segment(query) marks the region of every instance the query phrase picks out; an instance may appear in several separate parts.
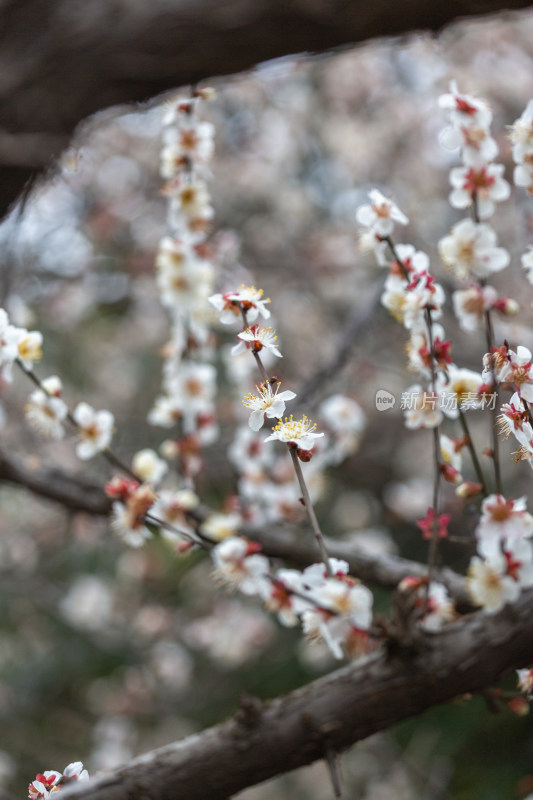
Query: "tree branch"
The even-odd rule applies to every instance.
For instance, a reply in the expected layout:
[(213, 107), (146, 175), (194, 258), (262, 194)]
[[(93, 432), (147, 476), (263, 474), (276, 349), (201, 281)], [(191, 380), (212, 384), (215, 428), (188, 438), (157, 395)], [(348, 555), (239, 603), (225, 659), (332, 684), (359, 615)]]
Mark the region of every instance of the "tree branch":
[[(27, 488), (38, 496), (57, 502), (72, 511), (82, 511), (94, 515), (108, 515), (111, 510), (111, 501), (101, 487), (56, 468), (49, 468), (28, 466), (21, 460), (0, 453), (0, 480)], [(356, 544), (325, 537), (326, 546), (330, 556), (346, 560), (350, 567), (350, 573), (365, 582), (393, 590), (402, 579), (410, 575), (423, 577), (427, 575), (427, 567), (417, 562), (385, 554), (375, 556), (364, 553)], [(286, 560), (299, 567), (304, 567), (317, 561), (318, 555), (312, 543), (296, 529), (277, 527), (243, 529), (243, 533), (260, 544), (266, 556)], [(462, 605), (468, 603), (464, 579), (452, 570), (446, 568), (437, 572), (438, 579), (445, 583), (453, 597)], [(203, 507), (192, 514), (197, 521), (204, 521), (211, 512), (211, 508)]]
[(352, 666), (341, 669), (290, 694), (265, 703), (247, 701), (232, 719), (205, 731), (141, 756), (113, 773), (95, 779), (88, 784), (65, 790), (63, 800), (84, 796), (84, 800), (188, 800), (221, 800), (247, 787), (325, 757), (327, 751), (340, 752), (359, 740), (460, 695), (479, 691), (491, 686), (509, 671), (533, 662), (533, 590), (527, 590), (516, 603), (493, 618), (479, 612), (450, 625), (439, 635), (424, 635), (420, 651), (412, 653), (384, 648)]
[(79, 122), (99, 110), (123, 103), (141, 102), (172, 88), (205, 80), (213, 76), (239, 73), (263, 61), (300, 52), (321, 52), (378, 37), (395, 36), (418, 30), (438, 31), (455, 19), (529, 7), (532, 0), (449, 0), (445, 3), (422, 0), (375, 0), (370, 4), (361, 0), (316, 0), (311, 3), (294, 0), (163, 0), (147, 2), (93, 0), (89, 3), (73, 3), (69, 0), (0, 0), (0, 55), (3, 76), (0, 85), (0, 191), (0, 215), (14, 201), (31, 174), (58, 154)]

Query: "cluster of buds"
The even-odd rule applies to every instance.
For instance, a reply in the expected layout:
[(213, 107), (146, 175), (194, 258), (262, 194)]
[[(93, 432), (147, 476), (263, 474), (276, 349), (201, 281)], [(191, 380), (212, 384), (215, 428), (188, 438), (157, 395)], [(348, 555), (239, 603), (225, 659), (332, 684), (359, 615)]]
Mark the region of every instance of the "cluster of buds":
[[(171, 321), (171, 338), (165, 347), (162, 390), (148, 416), (150, 424), (168, 428), (181, 424), (180, 437), (197, 441), (196, 451), (199, 456), (200, 447), (212, 443), (218, 434), (214, 408), (216, 385), (216, 369), (210, 362), (212, 355), (207, 298), (213, 293), (215, 277), (212, 251), (207, 238), (214, 214), (207, 185), (208, 169), (214, 150), (214, 125), (197, 117), (198, 102), (213, 97), (212, 89), (199, 89), (190, 97), (171, 101), (163, 121), (163, 144), (161, 154), (161, 175), (165, 180), (162, 192), (168, 199), (168, 234), (161, 239), (156, 258), (157, 281), (162, 305), (168, 310)], [(201, 459), (180, 459), (181, 472), (188, 481), (192, 480), (201, 467)], [(181, 455), (180, 439), (176, 439), (175, 454)]]

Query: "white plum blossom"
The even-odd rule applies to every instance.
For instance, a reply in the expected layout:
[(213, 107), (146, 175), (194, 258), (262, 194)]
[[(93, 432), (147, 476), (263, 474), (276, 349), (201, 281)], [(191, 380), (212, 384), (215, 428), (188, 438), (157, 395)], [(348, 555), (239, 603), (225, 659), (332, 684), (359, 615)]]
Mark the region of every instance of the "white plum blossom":
[(263, 298), (264, 291), (253, 286), (248, 287), (242, 286), (237, 291), (229, 291), (222, 294), (215, 294), (208, 298), (210, 302), (220, 314), (220, 322), (224, 324), (229, 324), (242, 321), (242, 311), (246, 314), (247, 322), (253, 323), (260, 314), (264, 319), (270, 318), (272, 312), (265, 306), (270, 302), (270, 298)]
[(483, 607), (484, 611), (489, 614), (494, 614), (501, 610), (507, 603), (515, 601), (520, 595), (520, 584), (507, 573), (507, 562), (505, 557), (502, 553), (494, 552), (490, 559), (482, 559), (475, 555), (471, 560), (467, 577), (467, 586), (469, 594), (476, 605)]
[(533, 195), (533, 156), (528, 156), (528, 160), (523, 163), (516, 166), (513, 173), (513, 178), (515, 185), (526, 189), (529, 195)]
[(136, 482), (132, 482), (131, 488), (122, 499), (123, 501), (116, 500), (112, 506), (112, 518), (111, 525), (115, 533), (130, 546), (136, 548), (141, 547), (148, 539), (152, 538), (152, 532), (146, 523), (146, 514), (153, 509), (156, 499), (156, 495), (149, 483), (136, 486)]
[(526, 496), (516, 499), (507, 498), (500, 494), (493, 494), (483, 500), (481, 508), (481, 516), (475, 533), (479, 549), (485, 553), (488, 549), (495, 550), (499, 544), (533, 536), (533, 518), (526, 509)]
[(114, 423), (114, 417), (112, 413), (106, 410), (96, 411), (86, 402), (80, 402), (73, 413), (73, 417), (78, 426), (80, 439), (76, 449), (77, 456), (82, 460), (88, 460), (109, 447), (113, 433)]
[(423, 323), (426, 309), (431, 311), (432, 320), (438, 319), (442, 314), (442, 306), (445, 300), (444, 290), (440, 284), (435, 283), (434, 278), (426, 271), (410, 275), (410, 282), (406, 287), (405, 299), (402, 307), (404, 327), (409, 330), (415, 326)]
[(509, 137), (513, 146), (512, 152), (513, 160), (520, 165), (533, 155), (533, 100), (530, 100), (522, 114), (513, 124), (510, 128)]
[(302, 625), (304, 633), (312, 639), (322, 638), (329, 647), (335, 658), (340, 659), (344, 657), (343, 646), (347, 641), (351, 632), (355, 629), (360, 632), (369, 630), (372, 619), (373, 596), (369, 589), (361, 584), (355, 583), (350, 579), (344, 580), (329, 577), (322, 585), (315, 587), (312, 596), (319, 607), (311, 610), (305, 610), (302, 615)]
[(56, 376), (51, 376), (41, 382), (42, 388), (37, 388), (30, 394), (25, 409), (25, 416), (30, 426), (42, 436), (58, 440), (64, 437), (63, 422), (68, 414), (67, 404), (61, 399), (62, 387), (61, 380)]
[(25, 370), (29, 370), (33, 367), (33, 363), (42, 359), (42, 351), (43, 335), (38, 331), (28, 331), (22, 328), (16, 328), (17, 340), (17, 355)]
[(509, 264), (510, 254), (503, 248), (497, 247), (497, 235), (489, 225), (481, 223), (477, 224), (469, 219), (465, 219), (453, 226), (450, 235), (441, 239), (439, 243), (439, 252), (444, 264), (452, 270), (456, 277), (464, 279), (473, 276), (480, 278), (486, 278), (492, 273), (501, 271)]
[(416, 384), (409, 387), (404, 393), (405, 401), (402, 406), (405, 416), (405, 424), (408, 429), (430, 428), (437, 427), (442, 421), (443, 417), (441, 409), (439, 407), (439, 396), (431, 391), (424, 390), (420, 384)]
[(312, 449), (314, 445), (315, 439), (322, 437), (324, 433), (316, 433), (316, 425), (304, 415), (300, 420), (293, 420), (293, 414), (289, 417), (279, 421), (277, 425), (273, 428), (272, 432), (265, 440), (265, 442), (276, 440), (293, 445), (304, 451), (308, 451)]
[(11, 382), (12, 378), (12, 366), (18, 356), (18, 342), (19, 340), (18, 329), (9, 323), (9, 319), (6, 311), (0, 307), (0, 373), (4, 380)]
[(436, 582), (431, 582), (427, 590), (427, 611), (419, 622), (423, 629), (432, 633), (440, 631), (445, 624), (451, 621), (455, 618), (455, 609), (454, 604), (449, 595), (448, 591), (444, 585)]
[(264, 328), (254, 324), (238, 334), (238, 337), (241, 341), (233, 347), (232, 354), (237, 355), (247, 349), (251, 349), (253, 353), (258, 353), (265, 348), (274, 355), (281, 358), (282, 354), (277, 347), (277, 336), (274, 328)]
[(239, 513), (222, 513), (216, 512), (210, 514), (202, 524), (200, 529), (202, 534), (212, 540), (220, 542), (231, 537), (236, 537), (237, 532), (242, 525), (242, 519)]
[(498, 153), (498, 145), (490, 133), (488, 126), (473, 123), (469, 125), (451, 126), (442, 131), (438, 141), (444, 148), (450, 150), (461, 148), (463, 162), (468, 166), (479, 167), (492, 161)]
[(87, 770), (83, 768), (83, 762), (74, 762), (66, 767), (63, 773), (53, 770), (48, 770), (37, 775), (35, 780), (28, 786), (28, 795), (31, 800), (47, 800), (48, 798), (55, 797), (59, 788), (74, 781), (85, 781), (89, 779), (89, 774)]
[[(161, 152), (160, 175), (169, 181), (191, 160), (198, 164), (206, 164), (212, 157), (214, 150), (214, 127), (210, 122), (196, 120), (189, 114), (179, 114), (173, 113), (172, 117), (168, 114), (164, 122), (167, 126), (163, 134), (163, 146)], [(178, 126), (170, 126), (173, 120)]]
[(482, 401), (478, 395), (478, 391), (485, 381), (481, 374), (466, 368), (459, 368), (454, 364), (450, 364), (446, 374), (439, 373), (436, 389), (440, 396), (440, 407), (447, 418), (458, 419), (460, 411), (465, 411), (469, 409), (479, 409)]
[(439, 97), (438, 103), (441, 108), (447, 111), (452, 125), (457, 128), (477, 126), (488, 129), (492, 121), (492, 113), (487, 103), (483, 99), (475, 98), (471, 95), (459, 93), (456, 80), (450, 81), (450, 92)]
[(369, 197), (372, 202), (368, 205), (364, 205), (359, 208), (356, 215), (357, 222), (369, 229), (376, 236), (382, 238), (390, 236), (394, 229), (394, 223), (398, 223), (402, 225), (407, 225), (409, 221), (407, 217), (398, 207), (394, 202), (385, 196), (378, 189), (372, 189), (369, 193)]
[(279, 392), (280, 382), (275, 384), (275, 390), (274, 392), (272, 382), (268, 381), (256, 387), (258, 394), (249, 393), (243, 400), (243, 405), (247, 408), (252, 408), (248, 424), (253, 431), (258, 431), (264, 424), (265, 418), (281, 418), (285, 411), (285, 404), (296, 397), (295, 393), (289, 390)]
[(398, 323), (403, 324), (406, 307), (408, 281), (400, 275), (392, 273), (388, 275), (384, 285), (384, 291), (381, 297), (381, 302)]
[(237, 588), (246, 595), (256, 595), (261, 592), (270, 570), (268, 559), (257, 552), (259, 548), (253, 543), (243, 538), (234, 536), (224, 540), (213, 548), (211, 555), (215, 566), (214, 578), (232, 587)]
[(153, 449), (145, 448), (135, 454), (132, 460), (132, 465), (133, 471), (141, 481), (147, 481), (154, 485), (158, 485), (168, 471), (168, 465), (165, 460), (161, 459)]
[(525, 272), (526, 272), (526, 276), (529, 282), (533, 285), (533, 249), (529, 249), (521, 258), (521, 265)]
[(467, 208), (475, 203), (478, 217), (482, 220), (489, 218), (494, 213), (495, 203), (505, 201), (510, 196), (510, 187), (508, 182), (503, 178), (504, 166), (500, 164), (488, 164), (477, 168), (473, 167), (459, 167), (451, 170), (450, 181), (453, 187), (449, 200), (452, 207), (462, 209)]
[(468, 289), (453, 291), (452, 300), (455, 314), (462, 330), (469, 332), (475, 331), (483, 323), (486, 312), (493, 308), (498, 298), (497, 292), (495, 288), (488, 285), (483, 287), (476, 284)]

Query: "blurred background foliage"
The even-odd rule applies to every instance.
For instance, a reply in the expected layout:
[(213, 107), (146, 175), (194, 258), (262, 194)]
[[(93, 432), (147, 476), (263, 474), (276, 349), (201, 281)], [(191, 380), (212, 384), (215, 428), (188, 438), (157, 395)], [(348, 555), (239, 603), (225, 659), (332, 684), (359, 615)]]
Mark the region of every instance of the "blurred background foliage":
[[(495, 113), (494, 130), (510, 178), (511, 164), (505, 126), (515, 121), (533, 94), (533, 14), (453, 26), (437, 39), (421, 36), (372, 44), (326, 57), (275, 61), (216, 85), (218, 98), (204, 112), (217, 128), (212, 188), (218, 235), (241, 249), (235, 283), (253, 281), (270, 295), (284, 354), (283, 373), (296, 391), (334, 356), (350, 319), (365, 312), (383, 278), (371, 256), (358, 252), (355, 212), (374, 185), (392, 195), (412, 221), (400, 239), (428, 252), (438, 280), (449, 290), (454, 282), (439, 263), (435, 245), (460, 216), (447, 204), (449, 168), (457, 161), (437, 143), (444, 122), (436, 101), (454, 77), (462, 90), (487, 98)], [(303, 642), (298, 632), (283, 629), (259, 607), (213, 586), (207, 561), (195, 553), (179, 557), (159, 540), (131, 551), (115, 538), (106, 520), (68, 511), (6, 484), (0, 488), (0, 784), (20, 798), (36, 773), (82, 759), (90, 771), (116, 766), (134, 755), (216, 722), (232, 711), (243, 693), (269, 697), (291, 689), (335, 666), (326, 651)], [(160, 385), (161, 357), (169, 326), (154, 284), (154, 253), (166, 226), (158, 169), (162, 108), (118, 110), (83, 126), (62, 160), (0, 229), (3, 257), (1, 292), (14, 323), (43, 331), (46, 345), (39, 375), (60, 374), (71, 407), (80, 399), (111, 410), (117, 420), (116, 450), (126, 459), (143, 446), (156, 447), (165, 436), (144, 421)], [(398, 395), (413, 381), (405, 371), (404, 334), (379, 305), (353, 346), (351, 362), (311, 400), (315, 403), (338, 390), (355, 397), (365, 410), (369, 423), (358, 453), (328, 474), (319, 512), (326, 534), (353, 537), (424, 561), (427, 552), (413, 521), (426, 513), (431, 490), (431, 453), (426, 432), (406, 432), (398, 406), (386, 414), (375, 412), (375, 392), (382, 387)], [(490, 713), (481, 698), (461, 700), (357, 745), (343, 760), (348, 796), (376, 800), (496, 799), (519, 798), (533, 790), (533, 729), (530, 719)], [(513, 267), (495, 278), (498, 289), (521, 300), (521, 315), (496, 331), (496, 339), (533, 348), (532, 290), (519, 270), (519, 256), (533, 236), (533, 202), (517, 190), (493, 220), (502, 244), (512, 252)], [(0, 387), (5, 424), (1, 432), (2, 450), (105, 482), (108, 466), (97, 460), (83, 465), (75, 459), (72, 439), (44, 444), (23, 423), (23, 407), (30, 388), (18, 374), (14, 384)], [(235, 421), (230, 387), (221, 379), (221, 439), (209, 450), (199, 484), (202, 499), (218, 507), (237, 480), (225, 457)], [(323, 764), (239, 794), (240, 800), (322, 800), (332, 794)], [(463, 510), (450, 487), (445, 494), (457, 543), (449, 543), (441, 555), (454, 569), (464, 569), (475, 508)], [(483, 335), (462, 335), (449, 315), (444, 321), (458, 364), (480, 370)], [(531, 495), (529, 469), (506, 458), (506, 485), (511, 496)], [(474, 436), (481, 449), (487, 442), (487, 421), (471, 412)], [(376, 592), (378, 608), (387, 608), (387, 594)]]

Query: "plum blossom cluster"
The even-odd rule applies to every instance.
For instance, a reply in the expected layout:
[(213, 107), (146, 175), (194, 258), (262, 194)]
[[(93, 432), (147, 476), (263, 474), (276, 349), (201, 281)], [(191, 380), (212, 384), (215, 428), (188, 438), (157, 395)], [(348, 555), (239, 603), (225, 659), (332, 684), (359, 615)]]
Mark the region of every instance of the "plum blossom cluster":
[(493, 287), (486, 285), (487, 278), (508, 266), (510, 262), (509, 252), (498, 245), (497, 234), (486, 221), (493, 215), (497, 204), (508, 199), (511, 187), (503, 177), (504, 166), (492, 163), (498, 152), (498, 147), (490, 131), (492, 113), (486, 101), (459, 92), (456, 83), (452, 82), (449, 93), (441, 96), (438, 103), (448, 116), (449, 125), (441, 134), (441, 145), (450, 150), (460, 149), (463, 166), (452, 168), (449, 178), (453, 188), (449, 198), (451, 205), (459, 209), (470, 209), (472, 215), (455, 224), (449, 234), (439, 241), (439, 252), (444, 263), (458, 279), (470, 282), (470, 287), (454, 291), (452, 304), (460, 326), (464, 331), (473, 331), (483, 324), (489, 311), (496, 310), (505, 315), (515, 314), (519, 307), (513, 298), (500, 298)]
[(468, 589), (473, 602), (489, 614), (494, 614), (501, 610), (507, 603), (515, 601), (519, 596), (522, 588), (533, 586), (533, 548), (531, 539), (533, 535), (533, 518), (527, 510), (525, 497), (517, 499), (507, 498), (500, 494), (494, 494), (485, 498), (481, 507), (481, 516), (475, 532), (477, 550), (478, 554), (471, 559), (467, 579)]
[[(308, 462), (309, 489), (313, 500), (318, 497), (324, 484), (322, 473), (326, 466), (339, 463), (357, 449), (365, 423), (365, 416), (357, 401), (339, 394), (328, 398), (318, 410), (327, 431), (318, 432), (316, 425), (304, 415), (298, 419), (286, 413), (287, 404), (297, 398), (294, 391), (283, 388), (283, 380), (268, 376), (265, 366), (282, 357), (275, 330), (259, 323), (271, 319), (270, 301), (260, 288), (244, 286), (211, 296), (208, 300), (218, 312), (222, 325), (238, 324), (243, 329), (236, 334), (237, 342), (231, 349), (233, 363), (239, 363), (239, 370), (229, 371), (244, 395), (242, 405), (248, 413), (248, 425), (239, 425), (227, 455), (238, 472), (238, 508), (242, 516), (240, 521), (252, 525), (281, 520), (296, 520), (301, 514), (300, 493), (294, 479), (293, 468), (287, 455), (279, 455), (265, 443), (278, 440), (294, 449), (300, 460)], [(246, 354), (253, 356), (264, 380), (250, 391), (247, 364), (254, 364), (249, 356), (241, 369), (240, 361)], [(259, 433), (264, 425), (273, 424), (267, 435)], [(230, 516), (235, 531), (238, 527), (234, 511)]]
[(240, 537), (230, 537), (213, 548), (212, 556), (215, 567), (214, 574), (215, 579), (250, 596), (258, 596), (269, 610), (276, 614), (284, 626), (293, 626), (300, 622), (304, 632), (310, 639), (324, 641), (338, 660), (348, 655), (355, 656), (368, 651), (370, 646), (369, 631), (371, 626), (373, 598), (370, 590), (348, 575), (348, 563), (337, 559), (329, 559), (329, 575), (324, 564), (313, 564), (301, 572), (293, 569), (279, 569), (273, 573), (267, 558), (260, 553), (258, 545)]
[(178, 437), (162, 451), (178, 458), (183, 475), (191, 482), (202, 464), (200, 448), (213, 442), (218, 434), (214, 408), (216, 385), (216, 370), (211, 361), (213, 356), (207, 299), (213, 292), (215, 278), (214, 251), (207, 238), (214, 214), (208, 189), (209, 166), (214, 150), (214, 128), (212, 124), (197, 117), (199, 102), (214, 95), (210, 89), (199, 89), (191, 97), (172, 100), (164, 117), (160, 172), (165, 181), (162, 191), (168, 199), (168, 232), (161, 240), (156, 257), (156, 279), (162, 305), (167, 309), (171, 322), (171, 336), (163, 351), (164, 357), (162, 390), (148, 416), (151, 424), (171, 429), (180, 424)]
[(63, 787), (75, 781), (85, 781), (89, 779), (89, 774), (87, 770), (83, 768), (83, 762), (73, 762), (66, 767), (63, 772), (52, 770), (48, 770), (43, 773), (37, 774), (35, 780), (30, 783), (28, 789), (28, 797), (32, 800), (45, 800), (50, 797)]
[[(533, 197), (533, 100), (530, 100), (522, 114), (510, 128), (509, 136), (512, 144), (512, 154), (515, 165), (513, 177), (515, 185), (526, 189), (529, 195)], [(523, 254), (521, 262), (530, 283), (533, 283), (533, 252), (530, 247), (527, 252)]]
[(17, 363), (25, 371), (31, 374), (32, 380), (39, 385), (29, 396), (25, 408), (26, 421), (41, 436), (56, 440), (62, 439), (65, 434), (64, 424), (67, 419), (77, 428), (79, 439), (76, 449), (77, 456), (82, 460), (86, 460), (107, 449), (111, 441), (114, 425), (114, 417), (108, 410), (96, 411), (87, 403), (80, 402), (71, 416), (65, 402), (62, 397), (63, 389), (62, 382), (58, 376), (50, 376), (40, 382), (33, 373), (33, 364), (42, 358), (43, 335), (38, 331), (31, 331), (11, 325), (6, 310), (0, 308), (0, 375), (6, 382), (11, 382), (13, 365)]

